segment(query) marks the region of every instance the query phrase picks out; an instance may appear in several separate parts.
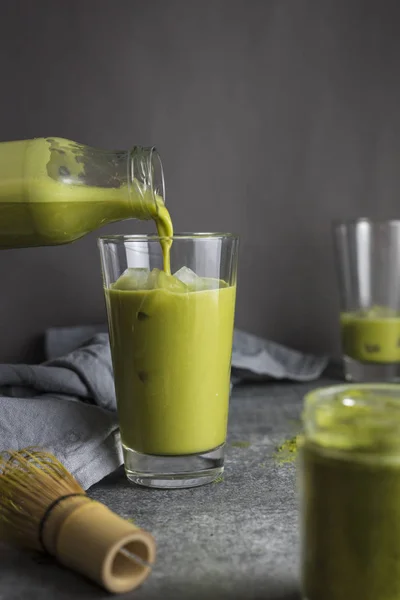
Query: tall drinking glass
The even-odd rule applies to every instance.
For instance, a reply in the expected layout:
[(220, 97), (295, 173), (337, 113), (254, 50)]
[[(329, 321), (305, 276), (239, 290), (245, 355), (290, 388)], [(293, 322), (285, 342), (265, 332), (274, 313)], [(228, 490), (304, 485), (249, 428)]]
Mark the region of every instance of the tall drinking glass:
[(345, 374), (347, 380), (356, 382), (369, 381), (395, 382), (400, 380), (400, 220), (376, 221), (363, 218), (352, 221), (336, 223), (334, 227), (334, 241), (341, 305), (340, 321)]
[(155, 236), (105, 236), (99, 241), (119, 418), (126, 474), (132, 482), (150, 487), (173, 488), (191, 487), (211, 482), (223, 472), (230, 386), (230, 373), (236, 286), (238, 238), (230, 234), (189, 234), (173, 236), (170, 251), (172, 276), (163, 271), (163, 255), (160, 241), (166, 240)]

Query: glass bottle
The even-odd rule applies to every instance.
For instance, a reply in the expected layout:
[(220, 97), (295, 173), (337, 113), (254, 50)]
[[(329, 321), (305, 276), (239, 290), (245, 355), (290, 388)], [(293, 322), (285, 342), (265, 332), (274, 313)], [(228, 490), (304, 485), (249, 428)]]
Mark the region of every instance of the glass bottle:
[(341, 385), (314, 390), (306, 396), (303, 416), (304, 434), (300, 447), (301, 535), (302, 541), (302, 578), (303, 598), (310, 600), (392, 600), (400, 598), (400, 385), (376, 383), (378, 384)]
[(39, 138), (31, 140), (0, 143), (0, 249), (64, 244), (73, 241), (106, 224), (130, 218), (159, 220), (160, 212), (166, 211), (163, 200), (165, 196), (163, 172), (160, 158), (155, 148), (134, 147), (131, 151), (112, 151), (96, 149), (62, 138)]

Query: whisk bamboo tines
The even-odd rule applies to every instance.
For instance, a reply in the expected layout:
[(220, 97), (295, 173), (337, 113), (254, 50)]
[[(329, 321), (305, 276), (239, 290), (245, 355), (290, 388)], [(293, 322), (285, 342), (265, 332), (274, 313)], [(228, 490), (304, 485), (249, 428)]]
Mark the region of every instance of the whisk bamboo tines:
[(0, 454), (0, 536), (3, 541), (29, 549), (47, 552), (57, 558), (62, 564), (83, 574), (113, 593), (127, 592), (139, 586), (148, 576), (155, 558), (155, 542), (150, 534), (118, 516), (99, 502), (91, 500), (76, 480), (55, 456), (42, 450), (28, 448), (18, 451), (8, 451)]

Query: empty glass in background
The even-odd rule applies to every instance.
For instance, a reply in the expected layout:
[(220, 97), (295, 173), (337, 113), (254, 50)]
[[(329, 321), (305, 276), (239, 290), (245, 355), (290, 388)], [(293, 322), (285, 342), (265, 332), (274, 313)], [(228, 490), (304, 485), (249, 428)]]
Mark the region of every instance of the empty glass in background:
[(333, 224), (334, 242), (341, 306), (340, 323), (345, 376), (347, 380), (359, 382), (366, 381), (400, 381), (400, 220), (376, 221), (364, 218)]
[(188, 234), (173, 237), (170, 253), (172, 276), (164, 272), (160, 238), (156, 236), (106, 236), (99, 240), (119, 417), (126, 475), (132, 482), (151, 487), (172, 488), (189, 487), (211, 482), (223, 472), (230, 388), (230, 372), (235, 304), (238, 238), (230, 234)]

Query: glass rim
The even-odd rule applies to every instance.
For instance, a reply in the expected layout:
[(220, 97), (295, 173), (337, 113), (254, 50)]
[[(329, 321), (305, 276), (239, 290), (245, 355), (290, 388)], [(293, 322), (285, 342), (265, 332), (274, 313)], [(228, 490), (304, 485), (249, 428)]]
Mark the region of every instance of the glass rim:
[(377, 392), (386, 390), (387, 391), (393, 391), (398, 393), (400, 398), (400, 388), (399, 384), (393, 383), (382, 383), (378, 382), (374, 383), (346, 383), (323, 387), (319, 387), (306, 393), (303, 398), (305, 404), (333, 397), (338, 393), (349, 391), (350, 392), (359, 390), (362, 391), (366, 391)]
[(365, 223), (381, 225), (390, 225), (388, 224), (396, 225), (400, 225), (400, 218), (388, 218), (388, 219), (364, 217), (355, 217), (357, 218), (341, 219), (334, 219), (331, 223), (333, 228), (337, 228), (343, 226), (353, 225), (361, 223)]
[[(398, 441), (398, 435), (400, 428), (400, 385), (393, 383), (342, 384), (318, 388), (305, 394), (303, 407), (302, 420), (305, 441), (317, 446), (325, 452), (338, 456), (350, 453), (359, 460), (360, 456), (366, 458), (373, 456), (388, 456), (394, 451), (398, 457), (400, 447)], [(387, 446), (379, 447), (379, 442), (383, 435)], [(346, 416), (343, 411), (347, 411)]]
[(181, 233), (177, 233), (172, 236), (159, 236), (156, 234), (121, 234), (98, 236), (98, 242), (108, 242), (112, 243), (123, 242), (137, 242), (158, 241), (166, 239), (175, 241), (182, 240), (195, 240), (230, 239), (235, 240), (239, 239), (239, 234), (219, 232), (214, 232), (206, 233), (208, 232), (190, 233), (183, 232)]

